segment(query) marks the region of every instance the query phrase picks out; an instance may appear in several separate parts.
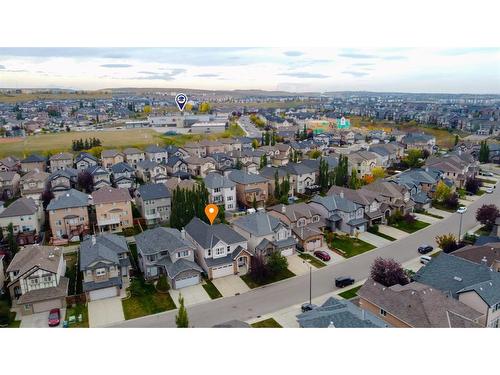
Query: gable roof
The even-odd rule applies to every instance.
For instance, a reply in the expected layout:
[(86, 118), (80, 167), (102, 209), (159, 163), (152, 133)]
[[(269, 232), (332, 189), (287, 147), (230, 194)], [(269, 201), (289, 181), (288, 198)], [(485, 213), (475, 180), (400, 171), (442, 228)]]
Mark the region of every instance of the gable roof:
[(204, 249), (210, 248), (218, 243), (219, 239), (229, 245), (247, 241), (246, 239), (226, 224), (222, 224), (210, 225), (202, 221), (201, 219), (194, 217), (185, 227), (186, 232)]
[(321, 205), (325, 207), (329, 211), (334, 211), (339, 210), (345, 212), (352, 212), (357, 210), (358, 206), (353, 202), (336, 194), (333, 194), (328, 196), (321, 196), (317, 195), (312, 198), (311, 203), (316, 203)]
[(32, 154), (30, 155), (21, 161), (21, 163), (31, 163), (46, 162), (46, 158), (40, 155), (36, 154)]
[(164, 184), (158, 184), (150, 183), (139, 186), (137, 190), (140, 196), (144, 200), (150, 200), (166, 198), (171, 197), (171, 193)]
[(234, 187), (236, 184), (228, 178), (227, 177), (215, 172), (210, 172), (212, 173), (208, 173), (204, 179), (204, 182), (206, 187), (211, 189), (220, 188), (227, 188)]
[(275, 211), (284, 215), (292, 222), (296, 222), (299, 218), (310, 218), (314, 216), (319, 214), (315, 209), (306, 203), (303, 202), (299, 203), (292, 204), (288, 205), (280, 204), (267, 208), (271, 211)]
[(128, 164), (124, 162), (118, 162), (120, 163), (113, 164), (110, 168), (111, 172), (113, 173), (117, 173), (134, 172), (134, 171), (133, 167)]
[(118, 255), (129, 251), (126, 240), (123, 236), (119, 236), (115, 234), (110, 234), (108, 233), (90, 237), (81, 242), (80, 247), (80, 270), (83, 271), (91, 264), (101, 260), (109, 261), (115, 264), (119, 264), (119, 259)]
[(19, 216), (24, 215), (31, 215), (37, 212), (37, 205), (33, 199), (24, 197), (21, 197), (12, 203), (0, 213), (0, 218), (6, 218)]
[(69, 208), (80, 207), (84, 207), (89, 206), (89, 196), (86, 194), (74, 189), (70, 189), (70, 190), (52, 199), (46, 209), (47, 211), (54, 210)]
[(166, 251), (170, 253), (174, 252), (180, 249), (189, 248), (193, 249), (193, 245), (189, 241), (182, 237), (181, 232), (174, 228), (158, 227), (153, 229), (149, 229), (135, 236), (138, 249), (142, 254), (154, 254)]
[(255, 212), (255, 213), (243, 216), (236, 219), (232, 224), (256, 236), (263, 236), (277, 232), (276, 231), (280, 225), (285, 226), (280, 220), (266, 212)]
[(127, 201), (131, 201), (130, 195), (127, 189), (120, 188), (106, 187), (99, 188), (99, 190), (92, 192), (93, 203), (96, 205), (97, 204), (109, 203)]
[[(35, 267), (54, 273), (58, 272), (59, 263), (62, 252), (60, 248), (51, 246), (27, 245), (15, 255), (6, 271), (6, 272), (19, 271), (18, 278), (26, 272)], [(11, 280), (12, 283), (15, 280)]]
[(238, 170), (233, 170), (228, 176), (229, 179), (236, 183), (243, 184), (265, 183), (267, 183), (267, 179), (259, 175), (246, 173), (244, 171)]

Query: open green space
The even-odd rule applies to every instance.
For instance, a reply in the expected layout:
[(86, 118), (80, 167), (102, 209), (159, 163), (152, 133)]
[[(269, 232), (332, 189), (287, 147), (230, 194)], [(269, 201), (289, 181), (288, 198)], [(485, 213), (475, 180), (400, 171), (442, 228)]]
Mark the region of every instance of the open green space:
[(320, 260), (313, 256), (309, 254), (305, 253), (301, 253), (300, 252), (299, 257), (305, 260), (310, 264), (317, 268), (321, 268), (326, 266), (326, 264)]
[(157, 291), (153, 284), (147, 283), (141, 278), (136, 278), (131, 281), (131, 285), (128, 289), (130, 297), (122, 300), (123, 309), (125, 318), (127, 320), (158, 313), (169, 310), (176, 309), (176, 306), (169, 293), (161, 293)]
[(252, 278), (251, 274), (248, 274), (241, 276), (241, 279), (247, 284), (249, 288), (253, 289), (257, 287), (269, 284), (286, 279), (291, 277), (296, 276), (293, 272), (287, 269), (284, 270), (274, 275), (261, 282), (256, 281)]
[(327, 236), (326, 240), (330, 248), (339, 250), (345, 258), (349, 258), (358, 255), (376, 248), (376, 247), (370, 244), (359, 239), (347, 236), (334, 235), (332, 240), (332, 236)]
[(251, 323), (251, 327), (256, 328), (282, 328), (282, 326), (275, 320), (273, 318), (269, 318), (261, 321), (256, 322), (252, 324)]

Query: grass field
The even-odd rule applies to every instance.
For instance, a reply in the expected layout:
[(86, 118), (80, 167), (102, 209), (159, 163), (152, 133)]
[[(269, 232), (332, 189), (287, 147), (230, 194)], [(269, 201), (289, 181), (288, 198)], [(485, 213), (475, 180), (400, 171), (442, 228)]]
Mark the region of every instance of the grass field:
[(417, 220), (414, 222), (410, 224), (406, 222), (403, 220), (397, 222), (390, 225), (391, 226), (397, 229), (404, 231), (408, 233), (413, 233), (430, 225), (431, 224), (427, 223)]
[(9, 94), (5, 93), (0, 93), (0, 102), (5, 103), (17, 103), (30, 101), (35, 100), (61, 100), (70, 99), (77, 100), (98, 99), (111, 98), (112, 96), (110, 92), (104, 91), (84, 91), (82, 92), (52, 93), (45, 93), (41, 92), (33, 93)]
[(275, 320), (273, 318), (269, 318), (261, 321), (256, 322), (252, 324), (251, 323), (251, 327), (256, 328), (282, 328), (282, 326)]
[(340, 250), (345, 258), (349, 258), (363, 253), (371, 250), (376, 247), (372, 245), (359, 239), (346, 236), (335, 236), (332, 240), (328, 238), (327, 239), (328, 246), (332, 249), (334, 248)]
[(274, 275), (271, 277), (261, 282), (256, 281), (252, 278), (251, 274), (248, 274), (241, 276), (241, 279), (247, 284), (250, 289), (254, 289), (254, 288), (272, 283), (296, 276), (293, 272), (287, 269), (284, 270), (284, 271)]

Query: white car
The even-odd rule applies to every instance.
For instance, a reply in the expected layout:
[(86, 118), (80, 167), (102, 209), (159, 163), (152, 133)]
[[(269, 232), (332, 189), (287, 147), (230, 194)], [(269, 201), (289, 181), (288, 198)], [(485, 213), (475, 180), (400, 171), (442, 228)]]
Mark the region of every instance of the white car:
[(462, 214), (466, 212), (467, 211), (467, 207), (462, 206), (458, 208), (456, 212)]
[(490, 194), (492, 194), (494, 190), (494, 189), (490, 187), (485, 189), (485, 193)]

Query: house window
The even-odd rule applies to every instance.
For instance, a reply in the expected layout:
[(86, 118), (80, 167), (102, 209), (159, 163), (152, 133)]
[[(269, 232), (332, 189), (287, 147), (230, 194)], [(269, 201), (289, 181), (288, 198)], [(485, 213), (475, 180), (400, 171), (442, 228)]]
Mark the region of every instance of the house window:
[(381, 309), (380, 310), (380, 315), (385, 316), (387, 315), (387, 312), (385, 310)]
[(217, 248), (215, 251), (215, 255), (220, 255), (224, 254), (225, 251), (224, 248)]
[(493, 308), (493, 312), (495, 312), (499, 310), (500, 310), (500, 303), (498, 303), (494, 305)]
[(189, 256), (189, 251), (187, 250), (183, 251), (181, 251), (176, 254), (177, 258), (185, 257)]
[(210, 249), (208, 249), (207, 253), (210, 258), (212, 255), (212, 250)]
[(98, 268), (100, 269), (96, 269), (96, 276), (103, 276), (107, 273), (106, 272), (105, 268)]
[(31, 309), (31, 304), (25, 304), (24, 306), (24, 310), (26, 311), (30, 311)]

